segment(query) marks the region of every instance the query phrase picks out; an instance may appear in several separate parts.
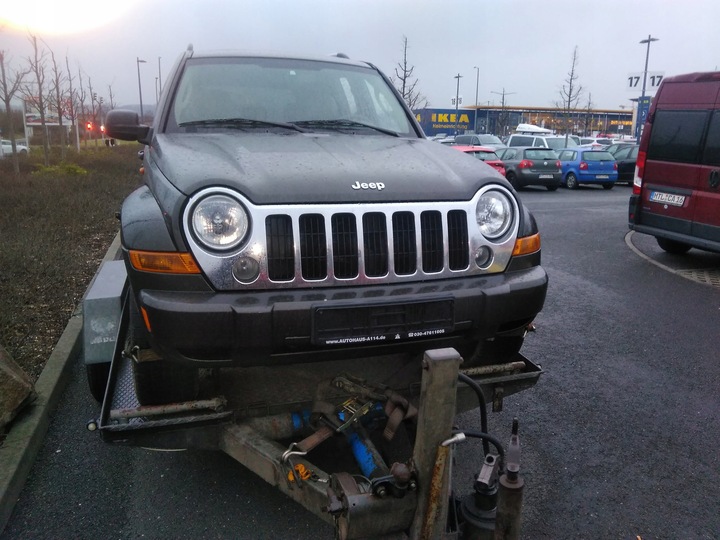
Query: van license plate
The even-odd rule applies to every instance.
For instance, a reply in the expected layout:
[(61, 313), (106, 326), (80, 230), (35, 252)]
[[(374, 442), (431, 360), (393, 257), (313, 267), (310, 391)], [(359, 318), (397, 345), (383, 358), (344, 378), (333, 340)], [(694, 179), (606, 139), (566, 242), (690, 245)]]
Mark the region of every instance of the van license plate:
[(650, 193), (649, 201), (660, 203), (676, 206), (683, 206), (685, 200), (685, 196), (681, 195), (671, 194), (660, 192), (654, 191)]

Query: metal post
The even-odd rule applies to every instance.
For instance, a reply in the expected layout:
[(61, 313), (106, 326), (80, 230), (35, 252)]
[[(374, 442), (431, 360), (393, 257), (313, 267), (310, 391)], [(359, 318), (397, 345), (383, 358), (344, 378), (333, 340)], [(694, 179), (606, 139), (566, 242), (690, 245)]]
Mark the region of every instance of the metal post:
[(462, 78), (462, 76), (458, 73), (454, 78), (458, 79), (457, 80), (456, 94), (455, 107), (456, 111), (455, 118), (455, 135), (458, 135), (458, 119), (459, 97), (459, 86), (460, 78)]
[[(644, 105), (644, 100), (646, 89), (646, 82), (649, 58), (650, 43), (660, 40), (658, 38), (654, 38), (650, 35), (648, 35), (648, 38), (640, 41), (639, 44), (647, 44), (645, 64), (644, 68), (643, 77), (643, 81), (641, 93), (641, 97), (638, 103), (639, 107)], [(639, 143), (640, 131), (640, 123), (641, 119), (638, 118), (635, 135)]]
[[(475, 117), (474, 121), (473, 132), (477, 133), (477, 121), (478, 103), (478, 99), (479, 77), (479, 67), (475, 66), (474, 68), (476, 71), (476, 83), (475, 106)], [(487, 131), (487, 125), (486, 127), (486, 133)]]
[(136, 57), (137, 68), (138, 82), (139, 93), (140, 107), (140, 120), (142, 123), (144, 114), (143, 108), (142, 93), (140, 73), (140, 69), (139, 64), (142, 63), (146, 63), (146, 61)]
[(158, 57), (158, 95), (161, 95), (162, 89), (161, 67), (161, 57)]

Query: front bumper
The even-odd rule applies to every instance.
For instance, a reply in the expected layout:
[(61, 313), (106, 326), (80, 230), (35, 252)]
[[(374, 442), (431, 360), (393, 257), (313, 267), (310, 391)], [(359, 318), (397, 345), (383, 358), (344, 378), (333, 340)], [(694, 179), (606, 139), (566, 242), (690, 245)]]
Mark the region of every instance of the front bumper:
[[(455, 347), (463, 354), (470, 354), (479, 340), (519, 331), (531, 321), (543, 307), (548, 279), (543, 267), (535, 266), (527, 269), (484, 276), (410, 284), (316, 289), (236, 292), (181, 292), (144, 289), (138, 295), (139, 306), (144, 308), (151, 327), (151, 343), (166, 359), (196, 363), (206, 367), (263, 365), (330, 360), (408, 352), (421, 352), (429, 348)], [(318, 322), (321, 316), (330, 320), (330, 324)]]

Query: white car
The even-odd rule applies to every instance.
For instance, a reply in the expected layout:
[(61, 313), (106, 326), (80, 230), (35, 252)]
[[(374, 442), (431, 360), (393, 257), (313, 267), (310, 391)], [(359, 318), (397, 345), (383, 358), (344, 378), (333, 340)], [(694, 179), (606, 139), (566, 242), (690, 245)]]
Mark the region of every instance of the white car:
[[(10, 140), (2, 139), (2, 156), (8, 155), (12, 155), (12, 144)], [(16, 141), (16, 149), (18, 154), (22, 156), (26, 156), (29, 152), (29, 148), (24, 144), (22, 144)]]

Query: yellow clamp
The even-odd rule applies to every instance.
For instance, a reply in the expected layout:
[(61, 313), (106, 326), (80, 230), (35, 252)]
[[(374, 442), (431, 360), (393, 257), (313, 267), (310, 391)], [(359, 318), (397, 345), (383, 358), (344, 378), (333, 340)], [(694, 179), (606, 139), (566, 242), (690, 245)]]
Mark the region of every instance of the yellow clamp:
[[(302, 463), (299, 463), (294, 466), (294, 469), (297, 473), (300, 478), (305, 481), (310, 479), (312, 475), (312, 471), (306, 468)], [(287, 477), (290, 482), (296, 481), (294, 476), (293, 471), (289, 471)]]

